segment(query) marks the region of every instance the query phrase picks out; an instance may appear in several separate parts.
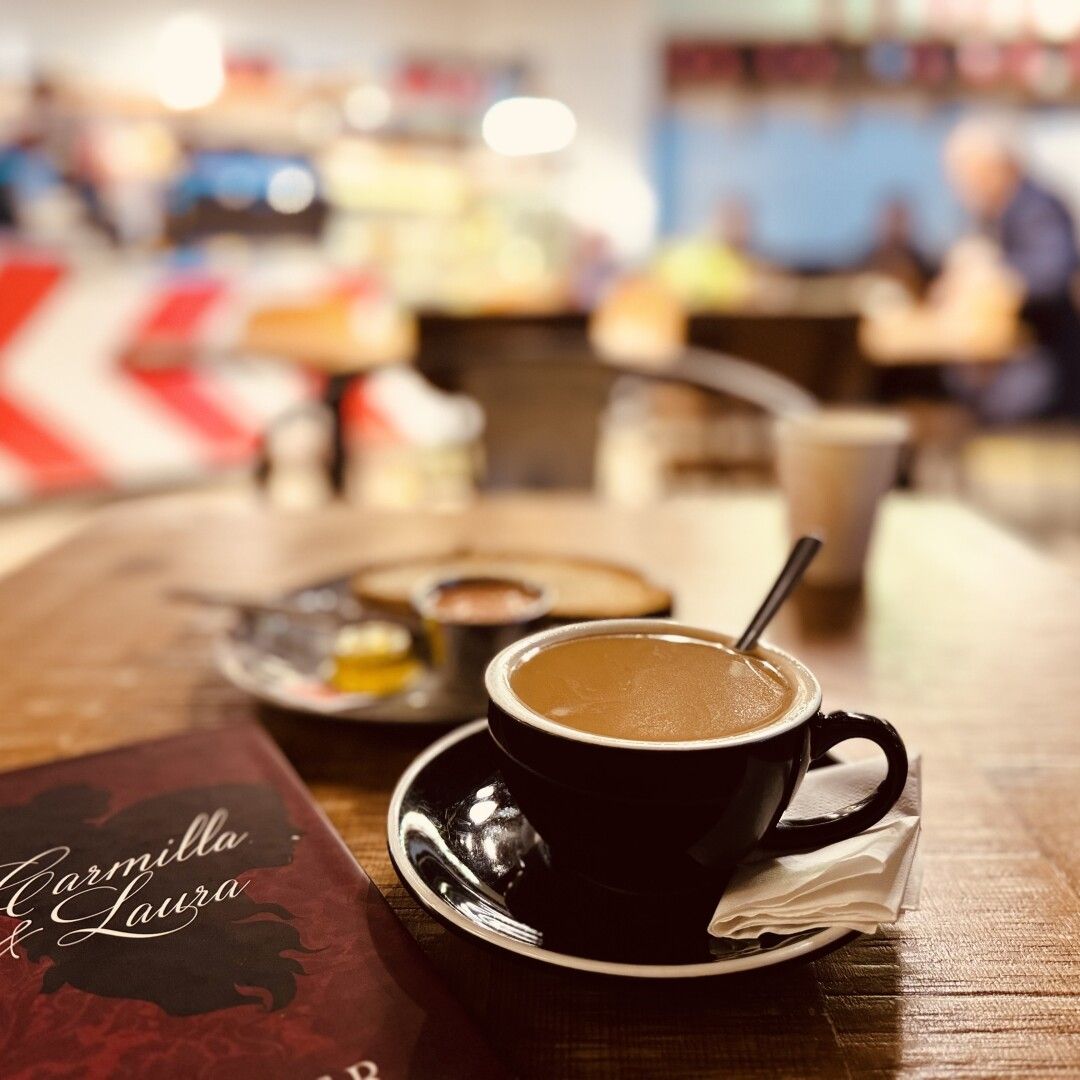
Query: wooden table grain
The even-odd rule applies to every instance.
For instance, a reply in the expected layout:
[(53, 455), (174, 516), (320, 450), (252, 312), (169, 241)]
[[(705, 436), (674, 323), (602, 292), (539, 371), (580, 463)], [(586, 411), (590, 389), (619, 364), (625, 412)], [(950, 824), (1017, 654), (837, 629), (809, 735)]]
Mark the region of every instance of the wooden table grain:
[(512, 1068), (525, 1077), (1080, 1076), (1080, 582), (957, 505), (893, 496), (882, 520), (863, 597), (802, 597), (776, 623), (770, 637), (805, 658), (822, 680), (827, 704), (880, 713), (924, 756), (924, 883), (922, 907), (902, 922), (808, 966), (720, 979), (654, 984), (572, 975), (489, 953), (435, 925), (403, 891), (385, 855), (385, 811), (395, 777), (434, 734), (311, 720), (261, 709), (215, 674), (208, 648), (216, 617), (169, 603), (167, 587), (195, 586), (265, 593), (344, 570), (362, 560), (467, 543), (533, 547), (612, 557), (639, 565), (675, 589), (681, 618), (736, 630), (751, 612), (785, 550), (780, 505), (769, 496), (686, 499), (634, 513), (566, 497), (484, 501), (462, 513), (402, 514), (336, 509), (313, 516), (289, 516), (175, 500), (110, 509), (80, 535), (0, 583), (0, 768), (12, 768), (177, 731), (259, 717), (283, 747), (354, 852)]

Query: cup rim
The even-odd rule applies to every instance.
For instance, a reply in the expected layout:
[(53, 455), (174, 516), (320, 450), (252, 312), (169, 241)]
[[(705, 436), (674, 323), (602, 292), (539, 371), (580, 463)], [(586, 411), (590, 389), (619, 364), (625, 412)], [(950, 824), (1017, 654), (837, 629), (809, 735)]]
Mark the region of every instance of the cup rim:
[[(814, 442), (821, 445), (863, 447), (893, 446), (907, 443), (912, 435), (910, 420), (898, 410), (884, 409), (855, 405), (827, 406), (812, 411), (784, 414), (774, 422), (777, 436), (794, 441)], [(845, 418), (869, 422), (875, 425), (875, 430), (844, 429), (838, 426), (829, 427), (828, 420)]]
[(485, 671), (485, 684), (491, 703), (513, 720), (556, 736), (592, 745), (634, 750), (689, 751), (740, 746), (764, 741), (797, 727), (819, 711), (821, 704), (821, 688), (816, 677), (798, 658), (766, 641), (759, 641), (757, 648), (769, 659), (780, 659), (783, 666), (797, 677), (796, 698), (785, 715), (767, 726), (738, 734), (708, 739), (673, 741), (628, 739), (585, 732), (556, 722), (529, 708), (513, 691), (510, 681), (511, 670), (529, 653), (562, 641), (594, 636), (631, 633), (668, 633), (731, 644), (738, 636), (671, 619), (670, 618), (604, 619), (562, 625), (532, 634), (506, 647), (493, 658)]

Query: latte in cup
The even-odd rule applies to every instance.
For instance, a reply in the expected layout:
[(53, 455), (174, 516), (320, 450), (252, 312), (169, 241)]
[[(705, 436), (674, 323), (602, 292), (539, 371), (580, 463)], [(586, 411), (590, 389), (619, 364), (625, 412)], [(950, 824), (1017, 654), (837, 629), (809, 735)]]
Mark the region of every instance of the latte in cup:
[(795, 697), (795, 686), (779, 666), (763, 656), (739, 652), (725, 642), (671, 633), (632, 633), (581, 637), (554, 644), (523, 659), (510, 675), (510, 687), (525, 706), (555, 722), (591, 734), (629, 740), (656, 742), (718, 739), (765, 728), (788, 713)]
[(519, 581), (480, 577), (453, 580), (437, 585), (428, 596), (427, 613), (439, 621), (457, 624), (502, 624), (519, 621), (534, 615), (542, 596), (540, 588)]

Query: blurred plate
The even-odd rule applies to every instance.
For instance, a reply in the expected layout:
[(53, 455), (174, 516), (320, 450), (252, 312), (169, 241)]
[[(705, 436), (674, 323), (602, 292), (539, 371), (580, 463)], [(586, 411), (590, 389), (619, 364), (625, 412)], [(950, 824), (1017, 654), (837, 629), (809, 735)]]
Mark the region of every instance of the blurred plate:
[[(472, 719), (484, 711), (486, 700), (479, 678), (476, 695), (461, 696), (447, 693), (433, 671), (426, 669), (403, 691), (392, 695), (369, 695), (338, 692), (324, 680), (322, 671), (330, 654), (338, 625), (333, 620), (334, 612), (352, 612), (354, 604), (346, 577), (298, 589), (281, 597), (282, 602), (297, 606), (297, 618), (278, 611), (240, 614), (235, 624), (216, 639), (214, 653), (219, 670), (231, 683), (265, 703), (295, 711), (357, 722), (399, 724), (453, 724)], [(372, 617), (385, 621), (388, 616), (378, 613)], [(325, 622), (318, 619), (320, 613), (327, 615)]]
[(240, 613), (234, 626), (216, 639), (215, 654), (220, 671), (235, 685), (268, 704), (300, 712), (360, 722), (399, 724), (452, 724), (475, 718), (487, 710), (481, 672), (477, 673), (475, 694), (450, 693), (428, 668), (403, 693), (382, 696), (341, 693), (327, 683), (323, 668), (331, 654), (334, 635), (341, 622), (371, 617), (417, 628), (408, 600), (418, 582), (427, 577), (447, 577), (463, 573), (493, 573), (539, 580), (557, 595), (552, 617), (565, 622), (601, 617), (670, 616), (673, 596), (632, 568), (602, 560), (551, 554), (460, 551), (371, 564), (350, 575), (312, 584), (277, 597), (274, 603), (296, 609), (297, 615), (270, 610)]

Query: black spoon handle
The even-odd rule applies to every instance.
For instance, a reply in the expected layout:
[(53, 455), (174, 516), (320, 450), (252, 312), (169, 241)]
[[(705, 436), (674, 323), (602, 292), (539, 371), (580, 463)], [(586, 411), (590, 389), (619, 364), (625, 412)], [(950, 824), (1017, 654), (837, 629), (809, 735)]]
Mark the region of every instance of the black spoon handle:
[(823, 543), (819, 536), (807, 535), (800, 538), (795, 544), (785, 564), (772, 587), (746, 629), (736, 643), (735, 648), (741, 651), (749, 651), (755, 646), (762, 633), (800, 580)]

